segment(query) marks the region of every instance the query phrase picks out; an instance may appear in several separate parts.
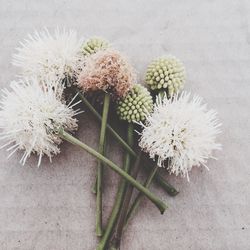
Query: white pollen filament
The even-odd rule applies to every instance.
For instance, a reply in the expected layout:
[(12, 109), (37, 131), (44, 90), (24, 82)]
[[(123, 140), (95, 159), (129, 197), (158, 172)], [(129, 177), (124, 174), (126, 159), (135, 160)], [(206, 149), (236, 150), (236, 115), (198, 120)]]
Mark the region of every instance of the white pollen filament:
[(62, 140), (56, 132), (59, 127), (70, 132), (77, 129), (77, 119), (73, 118), (81, 111), (73, 111), (72, 107), (78, 104), (79, 102), (74, 103), (70, 105), (66, 104), (63, 98), (63, 87), (60, 81), (56, 82), (55, 79), (47, 82), (43, 82), (39, 79), (35, 78), (27, 79), (11, 82), (10, 89), (4, 89), (0, 103), (0, 123), (1, 135), (0, 140), (5, 141), (1, 148), (6, 148), (9, 153), (8, 158), (12, 156), (17, 150), (23, 150), (24, 152), (19, 162), (24, 165), (27, 159), (34, 153), (38, 155), (38, 167), (41, 163), (42, 158), (45, 154), (51, 160), (52, 156), (60, 153), (59, 145)]
[(207, 105), (203, 103), (201, 98), (197, 96), (191, 97), (190, 93), (184, 92), (178, 96), (175, 96), (169, 99), (166, 96), (157, 98), (153, 113), (147, 116), (147, 119), (142, 131), (139, 145), (144, 151), (149, 153), (150, 158), (157, 159), (157, 163), (159, 167), (166, 167), (170, 173), (177, 175), (186, 176), (189, 181), (189, 172), (193, 166), (203, 166), (209, 170), (206, 163), (209, 158), (214, 158), (211, 153), (215, 150), (221, 149), (221, 145), (216, 142), (216, 136), (221, 132), (220, 129), (221, 124), (218, 122), (216, 110), (208, 110)]

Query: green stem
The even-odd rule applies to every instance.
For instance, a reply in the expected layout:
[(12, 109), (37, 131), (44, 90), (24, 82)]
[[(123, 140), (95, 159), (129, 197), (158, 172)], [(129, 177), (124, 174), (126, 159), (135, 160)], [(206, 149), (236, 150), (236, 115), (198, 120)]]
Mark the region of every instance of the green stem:
[(84, 143), (80, 141), (62, 129), (61, 128), (58, 132), (61, 138), (71, 143), (80, 147), (92, 155), (101, 160), (104, 164), (108, 165), (111, 169), (120, 175), (125, 179), (132, 185), (145, 195), (148, 199), (152, 201), (160, 211), (163, 214), (167, 208), (167, 205), (162, 201), (155, 195), (146, 188), (123, 170), (114, 163)]
[[(97, 175), (96, 177), (91, 190), (92, 190), (92, 193), (96, 195), (97, 193)], [(103, 153), (104, 157), (106, 155), (107, 147), (106, 141), (105, 139), (104, 146), (104, 155)]]
[[(107, 129), (118, 141), (124, 148), (125, 149), (134, 157), (136, 157), (136, 153), (133, 150), (122, 138), (108, 123), (107, 125)], [(102, 117), (101, 116), (89, 102), (84, 96), (81, 92), (78, 92), (78, 94), (82, 101), (93, 114), (100, 122), (102, 119)]]
[[(140, 193), (139, 193), (131, 206), (131, 207), (127, 215), (126, 220), (126, 226), (128, 222), (131, 217), (139, 205), (142, 197), (144, 196)], [(151, 172), (148, 177), (145, 183), (144, 182), (144, 187), (147, 188), (149, 188), (154, 177), (158, 169), (158, 166), (156, 165), (152, 168)]]
[[(122, 138), (108, 123), (107, 125), (107, 131), (111, 132), (110, 133), (123, 147), (128, 152), (129, 152), (135, 159), (137, 155), (133, 150)], [(78, 91), (78, 94), (82, 101), (86, 106), (99, 121), (103, 120), (101, 116), (95, 109), (84, 96), (82, 93)], [(169, 191), (170, 191), (168, 187), (170, 186), (161, 174), (157, 173), (156, 173), (156, 179), (158, 179), (158, 184), (171, 195)], [(173, 196), (179, 193), (174, 189), (175, 190), (172, 195)], [(157, 178), (158, 177), (159, 175), (159, 178)]]
[[(96, 199), (96, 232), (97, 236), (102, 236), (102, 186), (103, 172), (103, 168), (101, 160), (98, 160), (97, 171), (97, 186), (96, 192), (97, 190)], [(107, 93), (105, 93), (102, 117), (101, 127), (99, 144), (99, 148), (98, 150), (100, 154), (104, 155), (104, 148), (106, 132), (107, 121), (109, 109), (110, 99), (110, 95)]]
[[(120, 249), (120, 245), (122, 236), (123, 229), (125, 225), (126, 221), (126, 217), (128, 212), (129, 206), (131, 199), (133, 191), (133, 186), (129, 185), (128, 185), (124, 198), (124, 200), (122, 206), (120, 210), (119, 216), (116, 224), (116, 228), (111, 242), (111, 249)], [(133, 170), (132, 176), (136, 179), (137, 176), (139, 172), (140, 166), (141, 156), (141, 152), (140, 152), (136, 161), (134, 165)]]
[[(156, 181), (158, 185), (160, 185), (169, 195), (173, 197), (177, 195), (180, 192), (176, 190), (172, 185), (168, 183), (162, 175), (157, 172), (156, 173), (154, 177), (154, 181)], [(148, 172), (151, 171), (152, 168), (153, 167), (148, 164), (145, 164), (145, 168)]]
[[(125, 179), (122, 179), (117, 192), (115, 201), (108, 223), (106, 227), (105, 232), (101, 240), (98, 245), (97, 250), (105, 249), (105, 248), (110, 237), (114, 229), (115, 223), (116, 223), (123, 200), (127, 183)], [(133, 146), (133, 125), (131, 122), (128, 126), (128, 128), (127, 137), (129, 146)], [(128, 173), (130, 168), (131, 157), (129, 153), (127, 152), (125, 156), (124, 165), (124, 171)]]

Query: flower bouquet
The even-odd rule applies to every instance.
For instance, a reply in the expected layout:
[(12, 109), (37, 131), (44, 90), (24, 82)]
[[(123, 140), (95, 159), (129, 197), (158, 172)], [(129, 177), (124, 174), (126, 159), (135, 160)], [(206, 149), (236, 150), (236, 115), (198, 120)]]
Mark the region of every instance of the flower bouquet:
[[(54, 155), (60, 153), (59, 147), (63, 140), (81, 148), (97, 158), (96, 175), (92, 190), (96, 197), (96, 234), (100, 241), (95, 249), (120, 249), (122, 236), (128, 222), (136, 212), (141, 200), (144, 196), (155, 204), (162, 215), (168, 206), (155, 194), (148, 190), (153, 180), (171, 196), (176, 196), (179, 192), (166, 181), (161, 172), (163, 168), (170, 174), (185, 177), (190, 181), (190, 172), (194, 166), (203, 166), (208, 169), (207, 162), (212, 156), (213, 151), (220, 149), (221, 145), (216, 142), (216, 138), (220, 131), (220, 124), (218, 120), (216, 111), (208, 109), (201, 98), (186, 91), (182, 92), (185, 81), (185, 70), (183, 64), (176, 58), (172, 56), (164, 56), (153, 61), (148, 67), (145, 78), (145, 86), (137, 83), (135, 71), (128, 59), (109, 42), (101, 38), (80, 39), (76, 32), (62, 29), (57, 29), (52, 33), (45, 29), (29, 36), (21, 43), (13, 57), (13, 64), (20, 69), (20, 74), (11, 82), (9, 87), (2, 90), (0, 117), (1, 139), (4, 143), (1, 148), (6, 148), (9, 153), (9, 157), (19, 150), (24, 151), (19, 163), (24, 164), (32, 154), (38, 155), (38, 166), (42, 165), (42, 157), (47, 156), (51, 160)], [(100, 124), (99, 147), (95, 150), (72, 135), (78, 128), (77, 115), (84, 111), (87, 108)], [(103, 212), (103, 172), (107, 166), (121, 176), (113, 208), (106, 226), (102, 222)], [(122, 168), (108, 158), (106, 134), (114, 137), (124, 150), (124, 159)], [(108, 121), (110, 116), (117, 116), (120, 120), (119, 125), (121, 129), (116, 131)], [(140, 171), (146, 171), (147, 177), (144, 183), (138, 182), (137, 177)], [(120, 132), (125, 126), (126, 140)], [(132, 200), (134, 189), (138, 189), (138, 194)]]

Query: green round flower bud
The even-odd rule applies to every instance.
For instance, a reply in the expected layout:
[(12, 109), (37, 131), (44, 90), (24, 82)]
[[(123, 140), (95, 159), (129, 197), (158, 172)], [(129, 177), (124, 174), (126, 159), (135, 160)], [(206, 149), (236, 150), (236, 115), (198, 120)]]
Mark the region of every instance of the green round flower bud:
[(100, 50), (104, 50), (110, 47), (110, 45), (106, 40), (99, 38), (90, 38), (90, 39), (86, 41), (83, 45), (81, 49), (84, 55), (87, 56), (95, 53)]
[(129, 122), (140, 122), (145, 120), (146, 118), (146, 114), (151, 113), (153, 109), (153, 101), (152, 97), (147, 89), (141, 85), (137, 84), (135, 84), (132, 89), (128, 93), (125, 98), (121, 99), (118, 103), (117, 112), (118, 115), (121, 120), (125, 120)]
[(173, 57), (163, 57), (165, 58), (160, 58), (153, 61), (148, 67), (146, 74), (146, 82), (150, 89), (153, 90), (162, 90), (166, 91), (168, 95), (172, 95), (177, 92), (181, 90), (184, 86), (185, 78), (185, 70), (183, 65), (177, 58)]

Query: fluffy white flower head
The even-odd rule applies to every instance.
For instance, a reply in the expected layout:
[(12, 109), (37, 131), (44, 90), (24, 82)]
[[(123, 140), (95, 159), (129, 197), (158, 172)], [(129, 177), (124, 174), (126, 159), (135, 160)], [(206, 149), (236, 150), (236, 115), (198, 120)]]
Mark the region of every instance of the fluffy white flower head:
[(220, 149), (220, 144), (216, 143), (216, 137), (220, 132), (220, 124), (218, 123), (216, 111), (207, 109), (207, 105), (203, 103), (201, 98), (197, 96), (191, 97), (190, 93), (183, 92), (180, 96), (176, 96), (170, 99), (166, 97), (158, 97), (152, 114), (147, 117), (147, 121), (142, 132), (139, 145), (144, 151), (148, 152), (151, 158), (154, 159), (158, 157), (158, 166), (166, 167), (170, 173), (177, 175), (185, 176), (189, 179), (188, 173), (192, 168), (194, 166), (199, 166), (203, 165), (207, 168), (206, 163), (208, 159), (212, 157), (212, 151), (216, 149)]
[(17, 48), (17, 53), (13, 55), (13, 64), (21, 68), (22, 74), (26, 77), (38, 77), (43, 80), (47, 77), (56, 77), (60, 80), (64, 79), (67, 76), (71, 77), (76, 66), (79, 56), (78, 54), (83, 41), (82, 39), (78, 39), (76, 31), (71, 30), (67, 31), (64, 29), (60, 30), (58, 27), (52, 34), (45, 28), (39, 32), (35, 31), (33, 35), (29, 34), (27, 38), (22, 42), (20, 42), (20, 47)]
[[(50, 159), (54, 155), (60, 152), (58, 145), (62, 142), (59, 136), (56, 132), (60, 128), (70, 131), (77, 129), (77, 121), (74, 117), (77, 112), (72, 109), (72, 105), (67, 105), (61, 101), (62, 90), (58, 91), (56, 89), (55, 83), (49, 84), (50, 83), (43, 84), (39, 81), (37, 79), (15, 81), (10, 84), (10, 90), (6, 89), (2, 90), (3, 94), (0, 103), (0, 124), (1, 134), (0, 139), (5, 141), (2, 148), (7, 147), (7, 151), (10, 151), (10, 156), (18, 150), (24, 150), (24, 153), (20, 161), (23, 165), (32, 152), (39, 156), (38, 165), (39, 166), (43, 155), (47, 155)], [(61, 88), (61, 84), (58, 84), (58, 88)]]

